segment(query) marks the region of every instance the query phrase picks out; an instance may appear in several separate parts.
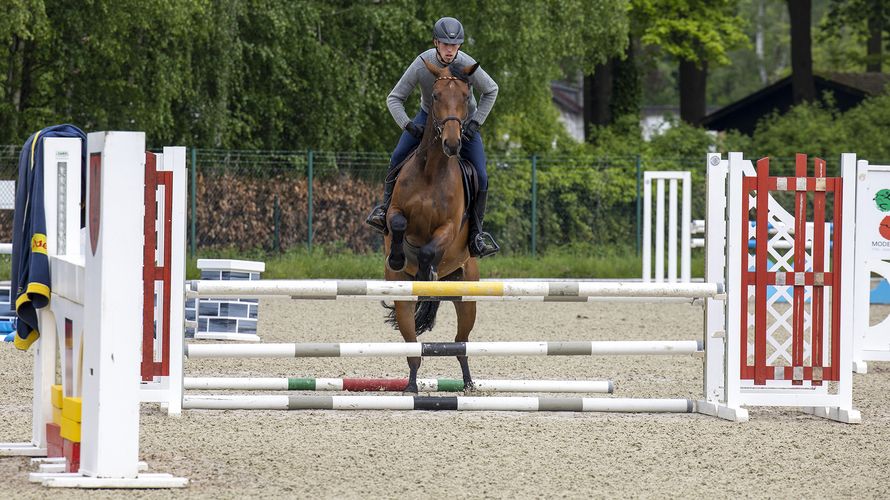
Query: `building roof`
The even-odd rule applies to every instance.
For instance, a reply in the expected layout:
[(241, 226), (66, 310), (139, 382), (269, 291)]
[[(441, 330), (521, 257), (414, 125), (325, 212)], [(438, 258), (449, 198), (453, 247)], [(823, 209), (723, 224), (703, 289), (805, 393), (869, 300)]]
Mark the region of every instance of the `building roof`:
[[(785, 113), (793, 104), (791, 77), (790, 75), (710, 114), (703, 119), (702, 126), (712, 130), (727, 130), (734, 129), (749, 135), (753, 134), (758, 122), (774, 112)], [(832, 96), (834, 106), (842, 112), (857, 105), (867, 97), (882, 93), (890, 81), (890, 75), (879, 73), (839, 73), (819, 72), (813, 75), (818, 100), (822, 100), (826, 92)]]
[(583, 102), (582, 89), (562, 82), (553, 81), (551, 84), (552, 99), (559, 109), (572, 114), (583, 115)]

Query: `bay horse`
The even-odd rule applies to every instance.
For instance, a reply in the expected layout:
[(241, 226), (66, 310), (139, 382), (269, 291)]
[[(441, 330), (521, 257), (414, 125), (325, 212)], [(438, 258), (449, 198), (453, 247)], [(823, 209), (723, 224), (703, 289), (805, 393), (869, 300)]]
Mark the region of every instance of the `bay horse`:
[[(471, 91), (468, 78), (478, 68), (479, 64), (458, 68), (448, 66), (442, 69), (424, 60), (426, 67), (436, 78), (433, 88), (433, 99), (419, 147), (405, 161), (397, 178), (386, 220), (389, 231), (384, 238), (385, 266), (385, 279), (389, 281), (437, 281), (441, 275), (443, 280), (478, 281), (480, 276), (476, 258), (471, 257), (468, 250), (468, 205), (470, 201), (465, 198), (459, 157), (463, 125), (468, 117), (468, 107)], [(390, 312), (388, 323), (398, 328), (406, 342), (417, 342), (417, 336), (433, 327), (440, 302), (436, 300), (396, 301)], [(457, 331), (455, 342), (466, 342), (476, 320), (476, 303), (454, 301), (457, 317)], [(421, 357), (408, 357), (409, 379), (404, 393), (418, 393), (417, 375), (421, 362)], [(474, 389), (466, 356), (456, 356), (461, 368), (465, 391)]]

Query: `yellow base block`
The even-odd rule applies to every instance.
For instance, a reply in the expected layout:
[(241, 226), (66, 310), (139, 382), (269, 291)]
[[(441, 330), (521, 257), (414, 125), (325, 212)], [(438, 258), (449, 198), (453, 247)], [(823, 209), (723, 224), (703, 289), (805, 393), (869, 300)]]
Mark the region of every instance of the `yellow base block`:
[(63, 416), (62, 418), (61, 431), (61, 437), (70, 441), (78, 443), (81, 441), (81, 423), (68, 419)]
[(76, 422), (81, 422), (81, 409), (82, 405), (80, 397), (65, 397), (63, 401), (62, 413), (63, 417)]
[(61, 385), (52, 385), (51, 390), (51, 402), (53, 407), (61, 409), (63, 408), (63, 390)]

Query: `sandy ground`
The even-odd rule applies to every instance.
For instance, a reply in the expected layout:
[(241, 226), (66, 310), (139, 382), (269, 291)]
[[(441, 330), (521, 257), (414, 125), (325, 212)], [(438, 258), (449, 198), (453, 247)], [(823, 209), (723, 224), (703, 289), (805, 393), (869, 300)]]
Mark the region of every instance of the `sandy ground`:
[[(179, 418), (168, 417), (154, 405), (143, 405), (141, 453), (152, 470), (191, 478), (186, 490), (121, 492), (53, 491), (27, 482), (28, 459), (0, 457), (0, 498), (335, 498), (690, 497), (887, 497), (890, 493), (890, 364), (872, 364), (868, 375), (855, 375), (854, 399), (864, 423), (852, 426), (819, 419), (790, 409), (751, 408), (749, 423), (736, 424), (701, 415), (466, 412), (187, 411)], [(702, 309), (685, 305), (483, 303), (472, 340), (692, 340), (702, 336)], [(519, 357), (470, 359), (476, 378), (611, 379), (616, 383), (615, 396), (700, 398), (702, 390), (701, 359), (692, 357)], [(377, 303), (303, 302), (280, 299), (261, 302), (260, 333), (265, 342), (399, 341), (399, 335), (382, 324), (383, 311)], [(187, 374), (210, 376), (404, 376), (408, 371), (403, 359), (329, 358), (324, 359), (198, 360), (187, 363)], [(30, 429), (30, 358), (0, 345), (4, 382), (0, 388), (0, 441), (28, 440)], [(421, 369), (421, 377), (460, 377), (454, 358), (427, 358)], [(448, 341), (455, 332), (455, 313), (450, 305), (443, 306), (437, 328), (422, 338), (428, 341)]]

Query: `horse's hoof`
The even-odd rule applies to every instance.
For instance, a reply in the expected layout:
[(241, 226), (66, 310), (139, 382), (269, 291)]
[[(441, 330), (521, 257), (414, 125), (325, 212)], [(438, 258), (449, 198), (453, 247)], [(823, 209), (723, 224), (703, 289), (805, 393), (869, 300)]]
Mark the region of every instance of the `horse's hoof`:
[(405, 270), (406, 264), (406, 259), (404, 256), (400, 259), (394, 259), (391, 255), (386, 261), (387, 266), (391, 271), (396, 272), (401, 272)]
[(401, 393), (405, 396), (417, 396), (419, 392), (417, 387), (416, 386), (412, 389), (413, 388), (407, 388)]
[(464, 391), (465, 393), (470, 392), (474, 392), (476, 391), (476, 387), (475, 383), (471, 381), (467, 383), (465, 380), (464, 385)]

